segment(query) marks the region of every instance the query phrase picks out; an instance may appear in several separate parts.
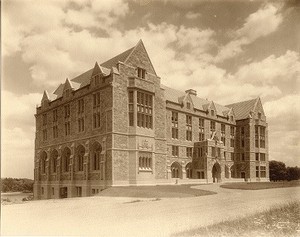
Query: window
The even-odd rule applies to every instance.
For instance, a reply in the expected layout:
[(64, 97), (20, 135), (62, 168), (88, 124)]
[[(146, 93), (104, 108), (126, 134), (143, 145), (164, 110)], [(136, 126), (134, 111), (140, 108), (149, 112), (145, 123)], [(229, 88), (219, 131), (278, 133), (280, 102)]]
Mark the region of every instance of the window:
[(81, 197), (82, 195), (82, 187), (76, 187), (76, 191), (77, 197)]
[(266, 176), (266, 166), (260, 166), (260, 176), (261, 178), (265, 178)]
[(129, 91), (128, 95), (129, 107), (129, 126), (134, 126), (134, 91)]
[(265, 127), (260, 126), (260, 132), (259, 136), (260, 140), (260, 146), (261, 148), (265, 148)]
[(46, 141), (47, 139), (47, 129), (44, 129), (43, 132), (43, 141)]
[(95, 128), (99, 128), (100, 126), (100, 113), (101, 112), (97, 111), (95, 113), (94, 111), (93, 118), (93, 127)]
[(146, 70), (141, 68), (138, 68), (137, 73), (139, 78), (145, 79)]
[(222, 140), (224, 147), (226, 144), (225, 132), (226, 130), (225, 131), (226, 127), (225, 124), (221, 124), (221, 142)]
[(65, 134), (66, 136), (70, 135), (70, 122), (66, 122), (65, 125)]
[(54, 195), (55, 194), (54, 189), (53, 187), (52, 189), (52, 195)]
[(96, 92), (98, 93), (94, 93), (93, 96), (93, 107), (96, 108), (94, 107), (99, 107), (100, 105), (100, 92)]
[(233, 116), (231, 114), (230, 119), (230, 121), (233, 122)]
[(215, 133), (216, 127), (216, 123), (214, 121), (210, 121), (210, 127), (211, 135), (212, 135), (214, 131)]
[(152, 158), (151, 153), (140, 153), (139, 156), (139, 170), (145, 171), (150, 170), (152, 170)]
[(214, 147), (212, 147), (212, 157), (215, 157), (216, 155), (216, 148)]
[(153, 98), (150, 94), (138, 91), (137, 92), (137, 126), (145, 128), (151, 128), (152, 130), (152, 120), (153, 122), (152, 113), (153, 109), (152, 107), (153, 101), (152, 103)]
[(53, 122), (57, 122), (58, 118), (57, 109), (53, 110)]
[(172, 138), (174, 139), (178, 139), (178, 114), (177, 112), (173, 112), (172, 110), (172, 116), (171, 120), (172, 124)]
[(200, 118), (199, 119), (199, 141), (203, 141), (205, 140), (204, 125), (204, 119)]
[(47, 125), (47, 114), (43, 114), (43, 125)]
[(70, 104), (64, 106), (65, 114), (65, 118), (69, 118), (70, 116)]
[(224, 158), (226, 161), (226, 152), (224, 150)]
[(84, 118), (82, 117), (83, 118), (79, 118), (78, 121), (78, 132), (83, 132), (84, 130)]
[(186, 150), (186, 155), (188, 158), (192, 158), (193, 152), (193, 148), (191, 147), (187, 147)]
[(258, 112), (258, 119), (261, 120), (261, 114), (262, 113)]
[(67, 89), (65, 92), (66, 97), (69, 97), (70, 95), (70, 89)]
[(42, 186), (41, 190), (41, 194), (44, 195), (44, 188)]
[(265, 153), (260, 153), (260, 160), (261, 162), (265, 162), (266, 160)]
[(191, 103), (189, 102), (186, 103), (187, 109), (190, 109), (191, 107)]
[(232, 125), (230, 128), (230, 147), (234, 147), (235, 135), (235, 129)]
[(241, 161), (245, 161), (245, 154), (243, 153), (241, 153)]
[(259, 153), (255, 153), (255, 160), (258, 161), (259, 161)]
[(191, 141), (192, 141), (192, 116), (188, 115), (186, 115), (186, 140)]
[(259, 137), (258, 132), (259, 126), (256, 125), (255, 128), (255, 147), (258, 148), (259, 147), (259, 143), (258, 138)]
[(243, 138), (241, 141), (241, 147), (244, 147), (245, 146), (245, 142)]
[(78, 114), (84, 113), (84, 99), (80, 99), (79, 101), (78, 99)]
[(259, 178), (259, 166), (256, 166), (256, 177)]
[(235, 153), (231, 152), (231, 161), (234, 161), (234, 154)]
[(99, 75), (96, 75), (94, 78), (95, 81), (95, 85), (99, 85), (100, 83), (100, 79)]
[(211, 116), (214, 116), (215, 112), (214, 114), (214, 110), (211, 110)]
[(58, 126), (56, 125), (54, 126), (53, 127), (53, 138), (58, 138)]
[(177, 146), (172, 146), (172, 156), (174, 156), (178, 157), (179, 155), (179, 147)]
[(245, 131), (244, 127), (241, 127), (240, 133), (241, 139), (241, 147), (244, 147), (245, 146), (245, 142), (244, 137), (245, 139), (244, 134), (245, 136)]
[(99, 152), (98, 150), (94, 152), (93, 157), (93, 170), (99, 170), (100, 168), (100, 150)]

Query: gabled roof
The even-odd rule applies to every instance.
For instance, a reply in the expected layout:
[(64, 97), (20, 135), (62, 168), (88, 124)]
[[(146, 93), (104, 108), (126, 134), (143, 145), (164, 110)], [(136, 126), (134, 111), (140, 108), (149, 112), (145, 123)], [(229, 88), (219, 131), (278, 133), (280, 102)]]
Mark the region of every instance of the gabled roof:
[[(181, 104), (182, 98), (184, 98), (186, 94), (187, 93), (180, 91), (176, 90), (163, 85), (160, 86), (165, 90), (165, 99), (168, 101)], [(204, 111), (206, 111), (209, 106), (212, 102), (205, 99), (203, 99), (197, 96), (189, 94), (191, 95), (188, 96), (190, 96), (193, 102), (194, 108)], [(230, 110), (227, 107), (214, 103), (216, 109), (217, 115), (222, 116), (224, 116), (224, 112)]]
[(120, 54), (116, 56), (101, 64), (101, 66), (108, 68), (116, 67), (117, 63), (120, 62), (125, 62), (128, 57), (134, 49), (136, 47), (133, 47)]
[(49, 101), (49, 96), (47, 90), (44, 90), (44, 91), (42, 98), (41, 102), (42, 100), (42, 102), (46, 100), (47, 101)]
[(258, 98), (250, 100), (239, 102), (227, 105), (225, 106), (233, 109), (235, 115), (235, 119), (238, 120), (245, 119), (249, 117), (249, 113), (254, 110), (254, 109), (259, 98), (258, 96)]

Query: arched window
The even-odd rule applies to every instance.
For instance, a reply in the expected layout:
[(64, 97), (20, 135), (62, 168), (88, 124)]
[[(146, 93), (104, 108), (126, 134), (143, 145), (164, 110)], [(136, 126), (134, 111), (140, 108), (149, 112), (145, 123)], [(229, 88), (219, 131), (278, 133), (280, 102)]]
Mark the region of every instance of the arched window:
[(58, 152), (55, 148), (51, 153), (51, 173), (56, 173), (57, 169), (57, 164)]
[(192, 166), (190, 161), (186, 166), (185, 170), (186, 168), (186, 178), (192, 178)]
[(70, 161), (71, 151), (67, 146), (66, 148), (64, 148), (62, 156), (62, 172), (68, 172), (69, 170)]
[(80, 145), (79, 145), (76, 150), (76, 171), (83, 171), (83, 167), (84, 159), (85, 150), (84, 146)]
[(46, 172), (46, 166), (47, 154), (44, 150), (41, 155), (40, 162), (41, 162), (40, 164), (41, 170), (41, 174), (45, 174)]
[(95, 142), (92, 147), (91, 158), (91, 169), (95, 171), (98, 170), (100, 170), (100, 157), (102, 150), (102, 148), (99, 142)]

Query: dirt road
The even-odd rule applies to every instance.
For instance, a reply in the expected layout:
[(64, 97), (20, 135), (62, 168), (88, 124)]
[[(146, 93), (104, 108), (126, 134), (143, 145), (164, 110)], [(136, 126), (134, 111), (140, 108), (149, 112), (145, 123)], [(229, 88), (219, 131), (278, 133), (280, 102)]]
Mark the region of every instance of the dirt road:
[(292, 188), (284, 188), (247, 191), (243, 190), (224, 189), (219, 187), (219, 185), (202, 185), (197, 188), (219, 192), (218, 194), (206, 196), (187, 198), (176, 198), (159, 200), (151, 199), (147, 199), (127, 198), (93, 197), (83, 198), (76, 198), (60, 200), (46, 200), (29, 202), (24, 204), (8, 205), (2, 207), (2, 226), (1, 231), (2, 235), (39, 235), (106, 236), (168, 236), (172, 233), (188, 229), (207, 225), (225, 220), (244, 216), (267, 209), (272, 206), (285, 203), (289, 201), (299, 200), (300, 194), (300, 187)]

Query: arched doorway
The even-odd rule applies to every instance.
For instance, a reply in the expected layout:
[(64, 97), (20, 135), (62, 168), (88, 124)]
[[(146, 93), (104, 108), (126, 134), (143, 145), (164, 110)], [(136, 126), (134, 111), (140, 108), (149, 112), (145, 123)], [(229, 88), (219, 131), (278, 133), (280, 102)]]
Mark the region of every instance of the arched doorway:
[(230, 175), (230, 170), (226, 164), (225, 166), (225, 178), (231, 178)]
[(221, 180), (221, 168), (219, 163), (215, 163), (213, 166), (212, 171), (212, 176), (214, 184), (216, 182), (220, 182)]
[(186, 170), (186, 178), (192, 178), (192, 166), (190, 161), (186, 166), (185, 168)]
[(85, 149), (83, 145), (78, 145), (78, 147), (76, 149), (76, 157), (75, 168), (76, 172), (78, 172), (83, 171), (83, 167), (84, 159)]
[(70, 161), (71, 151), (68, 147), (65, 147), (62, 154), (62, 162), (61, 171), (64, 172), (68, 172), (69, 170)]
[(172, 178), (182, 178), (182, 169), (181, 165), (177, 162), (174, 162), (173, 164), (172, 162), (171, 169)]
[(52, 150), (51, 154), (50, 158), (51, 156), (51, 164), (50, 162), (51, 169), (51, 173), (56, 173), (57, 169), (57, 164), (58, 152), (55, 148), (54, 150)]

